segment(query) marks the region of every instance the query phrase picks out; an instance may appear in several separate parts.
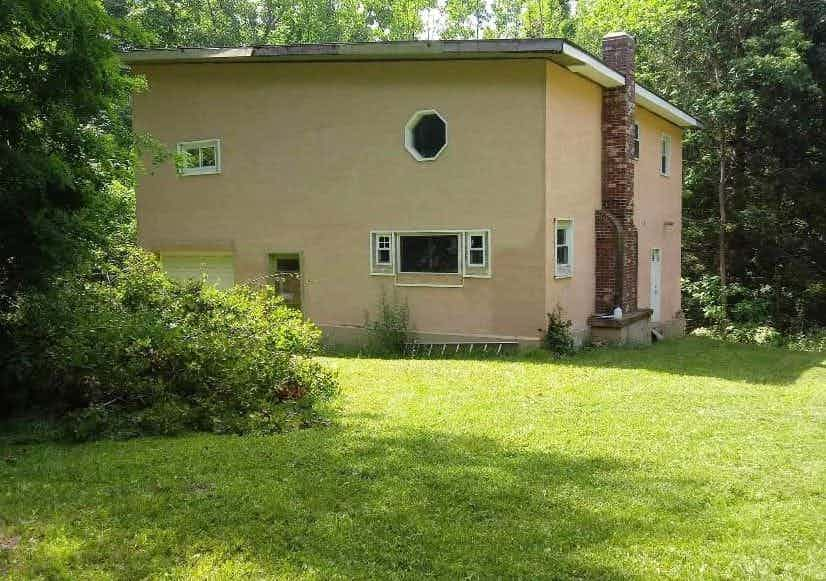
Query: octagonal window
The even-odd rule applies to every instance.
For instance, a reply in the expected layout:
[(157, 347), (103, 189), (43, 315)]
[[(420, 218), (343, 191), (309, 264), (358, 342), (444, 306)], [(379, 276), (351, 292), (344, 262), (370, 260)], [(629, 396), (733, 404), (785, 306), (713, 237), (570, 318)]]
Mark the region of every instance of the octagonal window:
[(436, 110), (423, 110), (415, 113), (408, 122), (405, 128), (405, 146), (412, 156), (419, 161), (428, 161), (435, 160), (447, 145), (446, 121)]

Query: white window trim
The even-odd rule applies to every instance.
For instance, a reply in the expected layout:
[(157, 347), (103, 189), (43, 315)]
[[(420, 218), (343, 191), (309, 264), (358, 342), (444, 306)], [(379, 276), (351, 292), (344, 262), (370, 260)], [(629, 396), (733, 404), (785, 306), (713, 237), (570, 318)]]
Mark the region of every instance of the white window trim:
[[(392, 233), (377, 233), (375, 237), (376, 239), (376, 247), (375, 264), (379, 266), (393, 266), (393, 238)], [(381, 259), (381, 253), (382, 249), (388, 251), (388, 258), (386, 262)], [(387, 247), (382, 247), (382, 238), (387, 238)]]
[[(444, 116), (434, 109), (423, 109), (415, 112), (410, 118), (404, 127), (403, 136), (403, 142), (406, 149), (415, 160), (420, 162), (433, 161), (437, 159), (447, 147), (448, 143), (448, 123)], [(415, 148), (413, 142), (413, 128), (418, 121), (423, 117), (430, 114), (434, 114), (440, 118), (445, 125), (445, 143), (435, 155), (431, 157), (424, 157)]]
[[(670, 176), (671, 172), (672, 142), (671, 136), (667, 134), (661, 134), (660, 147), (660, 152), (659, 169), (660, 175), (666, 177)], [(665, 159), (665, 172), (663, 172), (663, 159)]]
[[(466, 231), (466, 261), (467, 266), (477, 268), (484, 268), (487, 263), (487, 246), (485, 238), (486, 238), (484, 231)], [(473, 263), (471, 256), (471, 251), (482, 251), (482, 259), (481, 263)], [(482, 237), (482, 244), (481, 248), (474, 248), (472, 245), (473, 241), (473, 237)]]
[(464, 261), (459, 259), (464, 255), (463, 233), (466, 231), (459, 230), (455, 231), (395, 231), (396, 238), (418, 236), (424, 237), (431, 236), (440, 236), (455, 235), (457, 238), (457, 272), (444, 272), (440, 273), (432, 272), (420, 272), (416, 271), (412, 272), (404, 271), (400, 270), (402, 262), (401, 255), (401, 245), (400, 240), (396, 247), (396, 258), (399, 269), (395, 274), (402, 275), (444, 276), (464, 276)]
[(640, 126), (638, 122), (634, 122), (633, 126), (634, 136), (634, 143), (632, 153), (632, 159), (635, 161), (639, 160), (641, 153), (641, 131)]
[[(557, 279), (563, 279), (572, 278), (574, 273), (574, 222), (573, 218), (567, 218), (561, 217), (554, 220), (553, 244), (554, 270), (554, 277)], [(560, 265), (557, 261), (557, 250), (559, 246), (557, 242), (558, 231), (561, 223), (567, 223), (569, 235), (568, 242), (568, 255), (569, 261), (567, 265)], [(567, 266), (567, 272), (560, 271), (560, 266)]]
[(179, 169), (179, 174), (185, 176), (200, 175), (217, 174), (221, 174), (221, 139), (217, 138), (206, 139), (177, 142), (177, 151), (179, 154), (184, 153), (186, 149), (195, 148), (202, 148), (211, 146), (215, 146), (215, 166), (190, 168), (183, 167)]
[[(492, 278), (493, 268), (493, 255), (492, 251), (493, 241), (491, 229), (419, 229), (415, 230), (389, 230), (371, 231), (368, 243), (368, 255), (370, 262), (370, 276), (418, 276), (455, 276), (459, 275), (463, 278), (478, 278), (487, 279)], [(460, 273), (441, 273), (397, 272), (396, 265), (400, 263), (400, 246), (397, 242), (397, 238), (401, 235), (455, 235), (459, 236), (460, 252), (463, 258), (459, 261)], [(467, 264), (466, 239), (470, 233), (485, 235), (487, 244), (485, 249), (486, 273), (471, 273), (467, 272), (469, 265)], [(392, 261), (392, 272), (374, 270), (376, 266), (391, 266), (389, 265), (376, 265), (375, 256), (374, 240), (380, 235), (391, 235)], [(455, 285), (420, 283), (397, 283), (396, 286), (415, 286), (444, 288), (449, 287), (462, 287), (462, 284)], [(479, 266), (470, 266), (470, 268), (483, 268)]]
[[(464, 278), (492, 278), (492, 229), (478, 229), (476, 230), (465, 230), (465, 236), (466, 240), (465, 247), (465, 269)], [(473, 235), (479, 235), (483, 236), (484, 245), (483, 246), (483, 256), (484, 260), (483, 264), (473, 264), (470, 260), (470, 237)], [(466, 272), (470, 269), (478, 269), (483, 268), (487, 271), (482, 273)]]
[[(383, 231), (371, 231), (368, 240), (368, 255), (370, 262), (370, 275), (375, 276), (395, 276), (395, 236), (393, 231), (381, 230)], [(389, 236), (391, 241), (391, 254), (390, 263), (378, 263), (378, 238), (381, 236)], [(377, 271), (375, 267), (389, 267), (393, 270), (389, 272), (383, 271)]]

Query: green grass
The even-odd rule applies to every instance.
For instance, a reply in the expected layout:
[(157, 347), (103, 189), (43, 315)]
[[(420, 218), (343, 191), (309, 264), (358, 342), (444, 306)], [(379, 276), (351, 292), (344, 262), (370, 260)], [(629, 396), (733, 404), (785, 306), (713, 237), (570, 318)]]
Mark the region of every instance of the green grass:
[(826, 567), (826, 356), (690, 339), (641, 350), (607, 350), (585, 353), (563, 363), (534, 358), (494, 360), (398, 360), (327, 358), (327, 364), (339, 370), (344, 391), (334, 405), (332, 426), (267, 437), (197, 435), (75, 445), (5, 443), (0, 464), (0, 514), (6, 520), (5, 539), (21, 536), (17, 548), (0, 550), (0, 576), (59, 578), (373, 578), (700, 577), (755, 577), (824, 578)]

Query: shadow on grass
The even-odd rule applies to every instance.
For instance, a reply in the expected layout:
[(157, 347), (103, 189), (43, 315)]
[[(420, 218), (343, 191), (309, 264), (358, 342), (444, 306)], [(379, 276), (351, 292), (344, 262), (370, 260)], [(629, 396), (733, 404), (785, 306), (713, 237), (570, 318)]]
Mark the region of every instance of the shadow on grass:
[(705, 377), (758, 384), (779, 386), (793, 384), (806, 371), (821, 366), (826, 359), (826, 353), (803, 352), (768, 346), (736, 344), (713, 339), (689, 337), (682, 339), (662, 342), (647, 348), (619, 348), (590, 351), (570, 360), (570, 364), (577, 365), (653, 371), (674, 375)]
[(536, 365), (558, 364), (575, 366), (654, 371), (675, 375), (705, 377), (772, 385), (788, 385), (793, 383), (806, 371), (813, 368), (823, 368), (826, 361), (826, 353), (795, 351), (770, 346), (735, 344), (709, 338), (688, 337), (682, 339), (670, 340), (646, 346), (608, 347), (588, 349), (569, 357), (557, 358), (545, 351), (539, 349), (502, 355), (458, 353), (445, 357), (407, 357), (377, 356), (349, 353), (324, 353), (329, 357), (377, 359), (396, 359), (478, 361), (509, 363), (517, 362)]
[(128, 579), (171, 572), (188, 578), (204, 567), (232, 576), (289, 575), (354, 578), (423, 577), (463, 578), (568, 577), (631, 578), (630, 568), (605, 557), (630, 553), (650, 539), (678, 536), (682, 526), (697, 526), (705, 517), (706, 505), (690, 501), (695, 482), (649, 477), (644, 468), (597, 456), (576, 456), (505, 448), (490, 438), (449, 435), (435, 431), (400, 430), (379, 437), (363, 429), (336, 427), (271, 437), (194, 436), (68, 446), (35, 446), (0, 475), (0, 488), (6, 488), (4, 515), (23, 539), (20, 574), (74, 577), (79, 570)]

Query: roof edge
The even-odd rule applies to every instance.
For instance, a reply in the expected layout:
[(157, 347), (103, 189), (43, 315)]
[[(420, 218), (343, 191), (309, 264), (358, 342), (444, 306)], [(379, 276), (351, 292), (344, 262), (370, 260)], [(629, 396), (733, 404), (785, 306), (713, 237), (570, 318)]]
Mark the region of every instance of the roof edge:
[(439, 40), (429, 41), (396, 41), (374, 42), (269, 45), (238, 47), (187, 47), (148, 49), (133, 49), (121, 53), (125, 63), (204, 62), (230, 60), (388, 60), (410, 59), (474, 58), (538, 56), (561, 53), (564, 40), (557, 38), (542, 39)]
[[(404, 41), (271, 45), (235, 47), (187, 47), (152, 49), (136, 49), (125, 51), (120, 55), (125, 64), (204, 63), (259, 61), (304, 62), (418, 60), (539, 58), (550, 60), (608, 89), (625, 85), (625, 77), (607, 65), (603, 61), (561, 37), (540, 39), (435, 40), (431, 41)], [(641, 85), (636, 84), (635, 91), (637, 104), (681, 127), (688, 128), (703, 127), (698, 120)]]
[(682, 128), (703, 128), (702, 123), (696, 118), (677, 107), (640, 84), (635, 84), (635, 98), (636, 104), (669, 121)]

